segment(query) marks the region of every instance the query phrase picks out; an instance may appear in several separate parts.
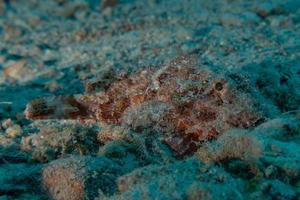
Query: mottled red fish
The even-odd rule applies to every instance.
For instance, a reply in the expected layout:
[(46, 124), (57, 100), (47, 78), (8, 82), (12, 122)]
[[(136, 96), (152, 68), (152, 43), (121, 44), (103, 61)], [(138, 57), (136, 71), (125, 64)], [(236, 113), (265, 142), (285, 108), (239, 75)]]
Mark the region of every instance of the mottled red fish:
[(237, 90), (234, 84), (225, 77), (217, 74), (207, 69), (202, 68), (195, 63), (192, 59), (185, 56), (181, 56), (160, 69), (156, 70), (151, 69), (145, 70), (131, 76), (123, 78), (111, 84), (105, 91), (96, 93), (71, 96), (63, 96), (37, 99), (28, 104), (24, 115), (29, 119), (92, 119), (106, 124), (125, 125), (137, 130), (141, 128), (151, 128), (163, 133), (165, 142), (180, 156), (190, 154), (196, 151), (199, 142), (212, 139), (232, 128), (248, 128), (255, 125), (261, 117), (256, 111), (252, 99), (245, 94)]

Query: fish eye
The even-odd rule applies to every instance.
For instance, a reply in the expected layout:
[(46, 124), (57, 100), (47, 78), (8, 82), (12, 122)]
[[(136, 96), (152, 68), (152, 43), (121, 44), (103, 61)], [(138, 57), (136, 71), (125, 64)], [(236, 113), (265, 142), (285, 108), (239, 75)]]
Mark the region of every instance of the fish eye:
[(215, 89), (218, 91), (224, 90), (223, 89), (223, 83), (219, 82), (218, 81), (215, 85)]

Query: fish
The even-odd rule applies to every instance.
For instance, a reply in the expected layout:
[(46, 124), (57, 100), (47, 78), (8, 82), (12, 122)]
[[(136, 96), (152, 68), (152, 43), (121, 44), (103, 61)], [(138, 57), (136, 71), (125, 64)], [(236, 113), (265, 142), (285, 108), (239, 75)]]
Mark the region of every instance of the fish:
[(70, 119), (91, 120), (110, 125), (115, 125), (126, 126), (138, 131), (145, 129), (150, 129), (162, 133), (163, 137), (162, 141), (171, 148), (177, 156), (181, 156), (192, 155), (204, 141), (213, 140), (230, 129), (235, 128), (250, 128), (256, 126), (259, 121), (263, 118), (263, 114), (259, 112), (255, 105), (255, 99), (237, 87), (236, 83), (231, 80), (229, 76), (225, 76), (199, 64), (194, 58), (186, 55), (181, 55), (174, 59), (164, 66), (158, 69), (149, 68), (140, 71), (128, 76), (124, 76), (111, 84), (106, 90), (94, 93), (90, 91), (83, 94), (51, 97), (43, 97), (29, 102), (26, 108), (25, 113), (26, 118), (31, 120), (52, 119)]

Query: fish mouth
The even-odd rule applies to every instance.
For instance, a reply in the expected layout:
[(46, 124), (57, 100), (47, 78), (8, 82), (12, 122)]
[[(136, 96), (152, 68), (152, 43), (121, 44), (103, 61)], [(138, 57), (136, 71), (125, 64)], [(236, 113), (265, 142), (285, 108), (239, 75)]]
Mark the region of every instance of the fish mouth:
[(25, 110), (24, 113), (26, 119), (42, 119), (50, 117), (48, 116), (55, 113), (55, 107), (51, 106), (49, 106), (46, 99), (44, 98), (39, 98), (41, 99), (36, 99), (32, 101), (28, 104), (27, 105)]
[(27, 104), (24, 114), (26, 119), (34, 120), (45, 119), (74, 119), (81, 118), (85, 119), (90, 117), (88, 110), (85, 106), (74, 97), (72, 96), (59, 96), (55, 97), (48, 97), (36, 99)]

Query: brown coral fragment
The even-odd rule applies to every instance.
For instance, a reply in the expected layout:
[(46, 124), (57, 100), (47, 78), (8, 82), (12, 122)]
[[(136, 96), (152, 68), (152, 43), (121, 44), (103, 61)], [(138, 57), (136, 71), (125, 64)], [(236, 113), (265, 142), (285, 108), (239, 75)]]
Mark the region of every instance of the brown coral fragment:
[[(248, 98), (245, 94), (241, 94), (229, 80), (207, 69), (197, 67), (197, 63), (192, 58), (185, 56), (180, 56), (159, 70), (147, 69), (128, 77), (125, 77), (113, 83), (103, 92), (75, 96), (68, 100), (67, 98), (59, 97), (50, 100), (46, 99), (39, 104), (34, 101), (27, 106), (26, 113), (27, 118), (33, 119), (58, 118), (90, 118), (107, 124), (124, 125), (128, 125), (134, 128), (152, 128), (163, 133), (166, 143), (179, 155), (183, 155), (190, 154), (197, 150), (197, 143), (203, 141), (213, 139), (222, 133), (231, 128), (237, 127), (248, 128), (254, 125), (259, 120), (259, 116), (256, 112), (253, 105), (252, 99)], [(58, 109), (62, 109), (59, 113)]]

